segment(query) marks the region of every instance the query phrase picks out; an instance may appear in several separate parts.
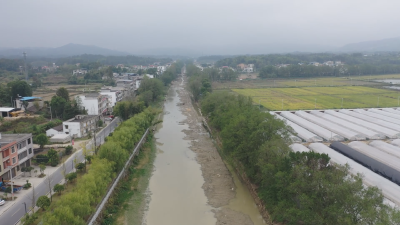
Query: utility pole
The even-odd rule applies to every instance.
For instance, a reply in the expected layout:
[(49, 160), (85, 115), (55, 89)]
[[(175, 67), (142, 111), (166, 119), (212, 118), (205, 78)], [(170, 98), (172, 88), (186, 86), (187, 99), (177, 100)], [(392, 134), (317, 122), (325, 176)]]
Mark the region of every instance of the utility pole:
[(47, 176), (49, 188), (50, 197), (51, 203), (52, 201), (52, 195), (51, 191), (52, 193), (51, 184), (51, 175), (50, 174)]
[(27, 214), (27, 211), (26, 202), (21, 203), (25, 205), (25, 214)]
[(50, 108), (51, 118), (51, 122), (52, 120), (52, 113), (51, 106), (48, 108)]
[(24, 59), (25, 75), (26, 82), (28, 82), (28, 73), (26, 59), (26, 52), (23, 52)]
[(94, 138), (94, 144), (95, 154), (97, 154), (97, 150), (96, 139), (96, 134), (97, 122), (98, 122), (95, 118), (94, 132), (93, 130), (94, 136), (93, 134)]

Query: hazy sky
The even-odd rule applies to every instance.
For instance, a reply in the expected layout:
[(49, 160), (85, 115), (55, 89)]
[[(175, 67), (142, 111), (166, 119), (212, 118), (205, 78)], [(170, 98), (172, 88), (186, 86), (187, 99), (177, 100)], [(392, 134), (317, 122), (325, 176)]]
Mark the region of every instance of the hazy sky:
[(134, 53), (141, 50), (160, 48), (182, 48), (203, 51), (236, 47), (244, 49), (257, 45), (293, 48), (301, 48), (305, 46), (341, 46), (348, 43), (396, 37), (400, 37), (400, 12), (400, 1), (395, 0), (248, 0), (93, 0), (1, 0), (0, 5), (0, 47), (58, 47), (68, 43), (89, 44), (112, 49), (126, 51)]

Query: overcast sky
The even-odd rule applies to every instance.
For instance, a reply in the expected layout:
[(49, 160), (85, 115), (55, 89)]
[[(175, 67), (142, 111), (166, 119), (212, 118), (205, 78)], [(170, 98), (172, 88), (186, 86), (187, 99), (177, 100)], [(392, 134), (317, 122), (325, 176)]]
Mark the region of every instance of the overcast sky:
[(349, 43), (389, 38), (400, 37), (400, 1), (395, 0), (248, 0), (101, 0), (2, 0), (0, 4), (0, 47), (57, 47), (70, 43), (87, 44), (134, 53), (140, 51), (161, 48), (178, 48), (202, 51), (223, 50), (235, 46), (244, 49), (254, 46), (270, 46), (302, 50), (301, 48), (324, 46), (340, 46)]

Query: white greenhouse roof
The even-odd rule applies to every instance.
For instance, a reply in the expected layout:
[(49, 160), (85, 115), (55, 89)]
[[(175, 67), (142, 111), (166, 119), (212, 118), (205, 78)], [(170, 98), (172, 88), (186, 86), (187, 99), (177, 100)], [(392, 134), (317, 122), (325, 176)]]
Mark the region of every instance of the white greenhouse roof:
[(270, 112), (271, 114), (276, 116), (276, 118), (282, 120), (289, 126), (298, 134), (295, 134), (307, 142), (318, 142), (323, 141), (323, 139), (315, 134), (300, 126), (296, 124), (277, 114), (272, 112)]
[(363, 182), (368, 186), (376, 186), (381, 189), (384, 196), (391, 201), (400, 206), (400, 186), (381, 176), (363, 166), (359, 164), (353, 160), (337, 152), (325, 145), (320, 143), (313, 143), (309, 145), (309, 148), (318, 153), (323, 153), (328, 154), (332, 162), (338, 164), (343, 165), (348, 164), (350, 168), (349, 172), (355, 175), (359, 173), (363, 175)]
[(382, 141), (373, 141), (369, 143), (369, 145), (374, 147), (378, 149), (396, 157), (400, 160), (400, 147), (395, 146)]
[(348, 146), (358, 151), (359, 152), (385, 164), (390, 167), (400, 172), (400, 159), (396, 158), (389, 154), (374, 147), (368, 145), (362, 142), (356, 141), (348, 143)]
[[(360, 120), (355, 120), (353, 119), (349, 121), (357, 122), (360, 125), (367, 126), (368, 128), (373, 130), (384, 134), (390, 138), (393, 138), (400, 137), (400, 133), (398, 129), (400, 129), (400, 126), (377, 118), (368, 116), (368, 115), (355, 112), (348, 110), (340, 110), (339, 113), (334, 115), (348, 120), (351, 118), (345, 118), (341, 115), (346, 115)], [(326, 111), (327, 113), (331, 113), (330, 111)], [(365, 122), (360, 122), (363, 121)]]
[(302, 118), (290, 112), (286, 111), (280, 113), (280, 115), (293, 122), (300, 126), (317, 135), (327, 140), (338, 141), (343, 141), (344, 139), (343, 137), (334, 132), (328, 130), (316, 124)]
[(305, 119), (310, 121), (318, 125), (334, 132), (350, 140), (365, 140), (366, 138), (365, 136), (338, 125), (334, 123), (328, 121), (315, 116), (304, 111), (296, 111), (295, 114), (304, 118)]
[(289, 146), (292, 150), (292, 151), (297, 152), (308, 152), (311, 150), (304, 146), (305, 145), (295, 143), (296, 144), (293, 144)]
[(370, 139), (385, 139), (386, 137), (385, 135), (379, 134), (378, 133), (356, 124), (351, 122), (352, 121), (347, 121), (337, 117), (317, 111), (311, 111), (310, 113), (321, 118), (336, 124), (344, 127), (357, 133), (364, 135)]

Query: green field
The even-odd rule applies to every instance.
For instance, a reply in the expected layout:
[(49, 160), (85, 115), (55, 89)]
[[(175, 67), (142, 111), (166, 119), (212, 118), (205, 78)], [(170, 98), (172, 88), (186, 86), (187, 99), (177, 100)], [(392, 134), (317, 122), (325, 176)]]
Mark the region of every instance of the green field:
[(399, 106), (400, 91), (360, 86), (342, 86), (340, 87), (312, 87), (290, 88), (274, 88), (252, 89), (231, 89), (235, 92), (247, 96), (251, 96), (256, 104), (260, 104), (264, 107), (270, 110), (287, 110), (310, 109), (328, 109), (351, 108), (393, 107)]

